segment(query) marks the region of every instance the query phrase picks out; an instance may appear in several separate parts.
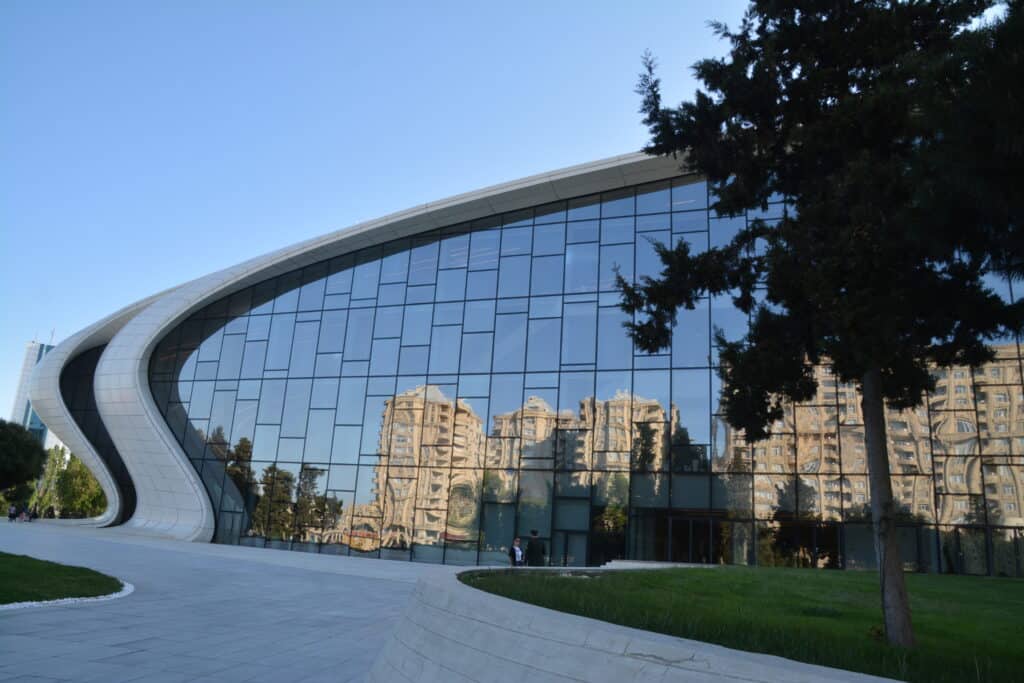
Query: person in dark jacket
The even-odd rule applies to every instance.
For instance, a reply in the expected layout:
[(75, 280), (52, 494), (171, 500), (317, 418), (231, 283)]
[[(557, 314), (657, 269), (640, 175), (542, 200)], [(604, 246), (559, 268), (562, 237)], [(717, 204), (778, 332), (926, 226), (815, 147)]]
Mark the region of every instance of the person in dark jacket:
[(538, 531), (534, 529), (530, 533), (531, 537), (526, 546), (526, 565), (533, 567), (544, 566), (544, 560), (546, 552), (545, 544), (538, 538)]
[(509, 552), (510, 565), (513, 567), (520, 567), (525, 565), (525, 555), (524, 550), (521, 546), (521, 542), (519, 537), (516, 537), (510, 547)]

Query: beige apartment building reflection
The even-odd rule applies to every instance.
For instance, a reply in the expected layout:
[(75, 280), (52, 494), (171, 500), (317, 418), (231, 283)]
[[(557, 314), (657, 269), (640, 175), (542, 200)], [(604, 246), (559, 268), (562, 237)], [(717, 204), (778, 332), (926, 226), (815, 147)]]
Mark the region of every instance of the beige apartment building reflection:
[[(679, 423), (678, 409), (667, 410), (657, 401), (622, 392), (603, 402), (587, 396), (579, 404), (579, 412), (568, 409), (557, 411), (543, 398), (529, 395), (519, 409), (494, 416), (490, 435), (485, 435), (483, 421), (466, 401), (449, 398), (437, 387), (428, 384), (384, 400), (379, 446), (380, 462), (375, 466), (372, 501), (356, 505), (339, 523), (340, 528), (325, 530), (324, 537), (366, 553), (381, 548), (407, 549), (414, 546), (437, 546), (477, 542), (481, 493), (500, 499), (515, 499), (518, 470), (591, 470), (629, 471), (631, 462), (644, 461), (649, 469), (660, 468), (669, 458), (669, 438)], [(501, 546), (510, 539), (493, 539)]]
[[(977, 524), (1017, 526), (1023, 524), (1021, 468), (1012, 466), (1009, 457), (1024, 454), (1024, 398), (1015, 347), (996, 347), (996, 359), (972, 371), (967, 367), (936, 368), (936, 388), (921, 407), (905, 411), (886, 410), (887, 442), (894, 496), (906, 520), (944, 525)], [(740, 469), (753, 472), (754, 519), (802, 518), (829, 521), (870, 521), (870, 499), (860, 398), (854, 386), (839, 382), (828, 367), (817, 368), (818, 394), (811, 404), (787, 407), (783, 419), (773, 425), (769, 439), (750, 445), (723, 421), (716, 420), (712, 430), (721, 432), (723, 448), (713, 454), (712, 469), (723, 471)]]
[[(557, 410), (544, 398), (531, 394), (518, 409), (493, 416), (490, 432), (467, 400), (450, 398), (436, 385), (421, 386), (385, 400), (371, 498), (343, 514), (336, 528), (323, 530), (324, 542), (340, 542), (360, 551), (474, 544), (479, 540), (481, 500), (516, 500), (519, 473), (532, 470), (631, 472), (633, 477), (646, 473), (707, 473), (721, 481), (707, 511), (713, 515), (769, 521), (869, 522), (870, 498), (860, 398), (854, 386), (840, 382), (827, 367), (817, 368), (818, 394), (811, 403), (788, 407), (766, 440), (750, 445), (721, 419), (713, 420), (711, 462), (706, 461), (703, 446), (679, 452), (680, 434), (686, 434), (677, 407), (622, 390), (605, 400), (585, 396), (574, 409)], [(912, 410), (887, 411), (887, 440), (894, 495), (906, 522), (946, 525), (1024, 526), (1022, 468), (1012, 466), (1024, 451), (1024, 394), (1015, 350), (998, 346), (996, 359), (973, 371), (960, 367), (935, 369), (936, 387), (924, 405)], [(651, 475), (646, 495), (660, 500), (669, 478)], [(680, 497), (673, 493), (671, 506), (693, 509)], [(487, 539), (498, 547), (509, 539)]]

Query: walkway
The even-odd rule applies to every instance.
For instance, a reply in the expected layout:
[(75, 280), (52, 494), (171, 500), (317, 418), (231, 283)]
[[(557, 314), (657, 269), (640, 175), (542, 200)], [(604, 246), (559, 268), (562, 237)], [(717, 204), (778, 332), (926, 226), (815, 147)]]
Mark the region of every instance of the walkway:
[(120, 531), (64, 527), (54, 523), (0, 524), (0, 551), (89, 567), (121, 578), (135, 585), (133, 595), (109, 602), (0, 612), (0, 681), (90, 681), (217, 682), (362, 681), (402, 611), (419, 576), (452, 570), (439, 566), (216, 545), (183, 543), (130, 536)]

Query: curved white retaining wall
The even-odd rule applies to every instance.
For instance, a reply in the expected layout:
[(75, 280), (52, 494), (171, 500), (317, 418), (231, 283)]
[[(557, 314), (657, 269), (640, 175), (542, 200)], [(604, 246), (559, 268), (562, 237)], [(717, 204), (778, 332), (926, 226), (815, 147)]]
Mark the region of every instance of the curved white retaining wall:
[(109, 343), (131, 318), (163, 294), (158, 294), (130, 305), (72, 335), (54, 348), (39, 361), (31, 377), (29, 395), (33, 408), (50, 430), (81, 460), (97, 479), (105, 495), (107, 507), (100, 515), (90, 518), (66, 521), (66, 523), (93, 526), (106, 526), (120, 521), (122, 514), (122, 503), (119, 490), (110, 471), (76, 423), (64, 401), (60, 388), (60, 376), (66, 365), (80, 354), (95, 347)]
[(879, 683), (887, 679), (802, 663), (768, 655), (744, 652), (706, 643), (672, 637), (554, 611), (496, 596), (462, 584), (454, 571), (450, 575), (421, 577), (403, 616), (382, 651), (368, 678), (374, 683), (414, 682), (418, 683), (567, 682), (607, 683), (744, 681), (755, 682), (816, 683), (820, 682)]

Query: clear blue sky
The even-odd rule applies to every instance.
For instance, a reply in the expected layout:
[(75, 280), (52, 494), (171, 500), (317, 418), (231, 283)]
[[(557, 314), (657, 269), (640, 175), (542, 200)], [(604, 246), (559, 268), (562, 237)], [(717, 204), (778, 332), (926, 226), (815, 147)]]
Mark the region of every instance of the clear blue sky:
[(636, 150), (646, 141), (633, 90), (642, 51), (649, 47), (659, 59), (667, 100), (675, 104), (697, 88), (689, 67), (700, 57), (724, 54), (726, 47), (705, 25), (712, 18), (738, 24), (745, 2), (673, 2), (379, 3), (373, 8), (338, 2), (49, 2), (6, 0), (0, 7), (0, 417), (8, 417), (26, 341), (62, 339), (109, 313), (149, 294), (281, 246), (421, 203), (540, 172)]

